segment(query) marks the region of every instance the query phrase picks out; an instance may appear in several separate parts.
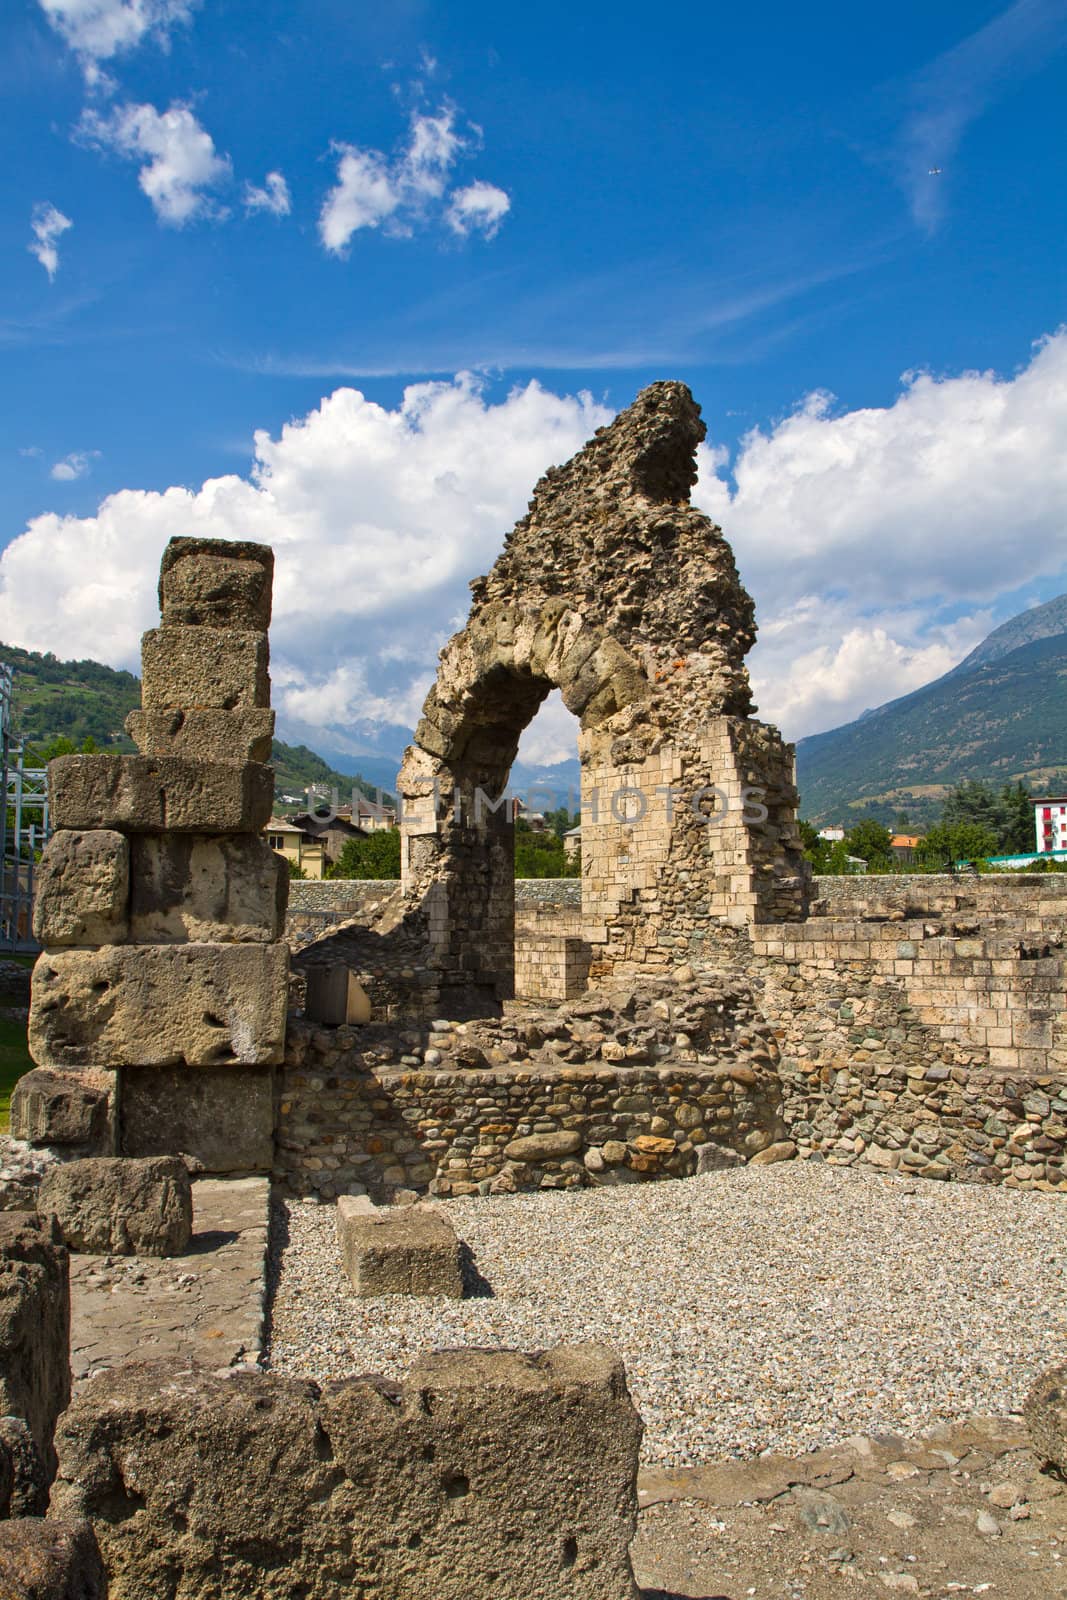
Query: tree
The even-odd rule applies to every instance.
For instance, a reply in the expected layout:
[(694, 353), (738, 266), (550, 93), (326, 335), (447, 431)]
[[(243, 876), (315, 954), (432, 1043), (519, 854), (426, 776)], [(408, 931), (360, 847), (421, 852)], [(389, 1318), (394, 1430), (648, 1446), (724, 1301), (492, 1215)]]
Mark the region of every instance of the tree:
[(515, 878), (559, 878), (580, 876), (580, 864), (574, 855), (568, 855), (560, 835), (549, 829), (535, 833), (527, 820), (520, 817), (515, 822)]
[(845, 843), (849, 855), (867, 861), (868, 872), (892, 872), (896, 865), (891, 846), (891, 834), (887, 828), (872, 818), (864, 818), (855, 825), (846, 836)]
[(348, 838), (337, 861), (326, 871), (326, 877), (332, 879), (398, 879), (401, 875), (400, 831), (395, 828), (386, 830), (378, 830), (363, 837)]
[(946, 866), (961, 860), (980, 861), (997, 852), (997, 840), (992, 828), (981, 823), (964, 821), (951, 824), (941, 823), (934, 826), (920, 843), (916, 852), (919, 865), (927, 872), (943, 871)]
[(289, 858), (285, 858), (288, 870), (289, 880), (306, 880), (306, 874), (299, 864)]

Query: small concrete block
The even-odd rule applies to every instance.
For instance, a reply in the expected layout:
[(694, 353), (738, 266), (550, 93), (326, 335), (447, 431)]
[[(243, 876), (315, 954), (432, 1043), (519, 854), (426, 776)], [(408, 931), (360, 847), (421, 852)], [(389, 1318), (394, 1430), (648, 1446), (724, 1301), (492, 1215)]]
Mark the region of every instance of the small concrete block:
[(461, 1298), (463, 1291), (458, 1239), (449, 1222), (439, 1213), (418, 1206), (369, 1210), (359, 1203), (364, 1197), (341, 1196), (337, 1203), (337, 1230), (345, 1271), (354, 1292), (361, 1297), (396, 1294)]
[(136, 943), (219, 942), (275, 942), (283, 937), (289, 882), (287, 863), (260, 837), (245, 835), (227, 837), (187, 835), (135, 835), (131, 842), (130, 939)]
[(284, 944), (194, 944), (130, 945), (88, 950), (46, 952), (38, 959), (33, 976), (29, 1025), (30, 1053), (39, 1065), (60, 1068), (136, 1066), (218, 1066), (227, 1064), (270, 1065), (282, 1061), (288, 990), (288, 949)]
[(0, 1593), (4, 1600), (107, 1600), (108, 1585), (96, 1539), (90, 1524), (84, 1521), (70, 1522), (54, 1518), (21, 1517), (0, 1522)]
[(213, 708), (217, 709), (270, 708), (269, 654), (267, 633), (256, 630), (206, 627), (163, 627), (146, 632), (142, 638), (142, 702), (145, 709), (186, 708)]
[(256, 763), (203, 762), (171, 757), (75, 755), (57, 758), (49, 766), (49, 786), (52, 821), (56, 829), (113, 829), (126, 833), (192, 832), (209, 833), (260, 833), (269, 820), (273, 806), (274, 780), (272, 768)]
[(137, 1160), (120, 1157), (80, 1159), (50, 1168), (41, 1181), (37, 1202), (40, 1216), (54, 1216), (64, 1243), (73, 1251), (94, 1254), (121, 1254), (163, 1257), (184, 1254), (192, 1238), (192, 1195), (188, 1170), (177, 1154)]
[(114, 1074), (102, 1072), (90, 1074), (62, 1074), (38, 1067), (22, 1076), (15, 1085), (10, 1104), (10, 1131), (12, 1136), (36, 1146), (65, 1146), (83, 1147), (86, 1154), (111, 1154), (114, 1136)]
[(272, 565), (217, 551), (202, 551), (183, 555), (163, 570), (160, 582), (160, 605), (164, 626), (187, 625), (267, 631), (271, 618)]
[(45, 848), (36, 874), (33, 933), (40, 944), (51, 946), (122, 943), (128, 934), (127, 904), (129, 892), (129, 843), (124, 836), (109, 829), (65, 830), (55, 833)]
[(125, 728), (141, 753), (147, 756), (170, 756), (199, 761), (266, 762), (270, 759), (275, 719), (273, 710), (250, 707), (238, 710), (228, 710), (213, 708), (148, 710), (135, 708), (126, 718)]
[(121, 1151), (124, 1156), (139, 1157), (179, 1153), (194, 1157), (208, 1173), (270, 1172), (274, 1158), (274, 1110), (273, 1073), (270, 1067), (231, 1066), (187, 1068), (134, 1067), (121, 1069)]

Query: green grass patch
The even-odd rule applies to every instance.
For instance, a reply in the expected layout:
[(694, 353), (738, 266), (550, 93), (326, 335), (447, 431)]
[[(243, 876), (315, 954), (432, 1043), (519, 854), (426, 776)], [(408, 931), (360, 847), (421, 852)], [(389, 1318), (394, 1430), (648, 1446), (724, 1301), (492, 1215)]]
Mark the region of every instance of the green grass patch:
[(28, 1050), (26, 1022), (0, 1015), (0, 1133), (8, 1130), (10, 1098), (16, 1081), (33, 1066)]

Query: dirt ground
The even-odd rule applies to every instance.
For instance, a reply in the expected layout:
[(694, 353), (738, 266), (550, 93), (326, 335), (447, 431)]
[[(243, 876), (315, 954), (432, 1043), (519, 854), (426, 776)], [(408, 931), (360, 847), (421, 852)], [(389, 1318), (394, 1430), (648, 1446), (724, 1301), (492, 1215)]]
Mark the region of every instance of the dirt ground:
[(775, 1455), (699, 1468), (641, 1474), (639, 1530), (631, 1553), (645, 1600), (857, 1600), (894, 1593), (932, 1598), (983, 1594), (993, 1600), (1052, 1600), (1067, 1595), (1067, 1485), (1032, 1456), (1020, 1419), (973, 1419), (909, 1441), (891, 1436), (858, 1437), (840, 1446), (796, 1458)]

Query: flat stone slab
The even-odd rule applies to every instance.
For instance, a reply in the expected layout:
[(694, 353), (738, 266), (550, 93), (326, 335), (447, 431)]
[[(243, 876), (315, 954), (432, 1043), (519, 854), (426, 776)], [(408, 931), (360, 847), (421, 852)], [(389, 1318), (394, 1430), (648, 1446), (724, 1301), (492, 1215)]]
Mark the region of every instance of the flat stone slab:
[(364, 1197), (340, 1196), (337, 1202), (337, 1232), (344, 1268), (353, 1291), (361, 1297), (396, 1294), (461, 1298), (463, 1293), (459, 1240), (449, 1221), (437, 1211), (418, 1206), (379, 1209)]
[(273, 769), (260, 763), (212, 762), (170, 756), (150, 757), (95, 754), (63, 756), (49, 763), (49, 784), (52, 821), (55, 829), (114, 830), (124, 833), (192, 832), (197, 833), (259, 833), (270, 819), (274, 790)]
[(63, 950), (43, 953), (34, 969), (29, 1031), (30, 1052), (39, 1065), (58, 1068), (179, 1066), (272, 1065), (282, 1061), (288, 991), (288, 949), (286, 945), (191, 943), (187, 944), (102, 947), (98, 950)]
[(638, 1478), (640, 1514), (632, 1554), (636, 1576), (646, 1596), (804, 1595), (806, 1600), (835, 1600), (845, 1594), (865, 1600), (893, 1593), (918, 1596), (987, 1595), (1003, 1600), (1043, 1600), (1064, 1590), (1064, 1541), (1067, 1536), (1067, 1484), (1045, 1470), (1029, 1443), (1021, 1417), (973, 1418), (911, 1438), (889, 1433), (856, 1436), (843, 1444), (797, 1456), (776, 1453), (684, 1469), (642, 1471)]
[(194, 760), (250, 762), (269, 762), (274, 728), (274, 712), (267, 708), (245, 708), (238, 710), (203, 708), (135, 709), (127, 715), (125, 727), (141, 754), (152, 757), (170, 756)]
[(71, 1370), (76, 1385), (95, 1373), (141, 1359), (194, 1360), (215, 1369), (258, 1360), (265, 1336), (265, 1269), (269, 1206), (268, 1178), (218, 1179), (205, 1177), (193, 1180), (193, 1236), (186, 1254), (165, 1259), (80, 1254), (71, 1258)]
[(220, 1067), (170, 1068), (162, 1066), (121, 1068), (121, 1154), (130, 1158), (177, 1152), (194, 1157), (205, 1172), (213, 1174), (247, 1174), (271, 1171), (274, 1155), (273, 1070), (269, 1067), (230, 1065)]

